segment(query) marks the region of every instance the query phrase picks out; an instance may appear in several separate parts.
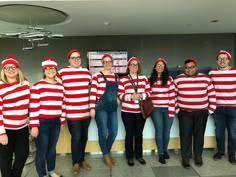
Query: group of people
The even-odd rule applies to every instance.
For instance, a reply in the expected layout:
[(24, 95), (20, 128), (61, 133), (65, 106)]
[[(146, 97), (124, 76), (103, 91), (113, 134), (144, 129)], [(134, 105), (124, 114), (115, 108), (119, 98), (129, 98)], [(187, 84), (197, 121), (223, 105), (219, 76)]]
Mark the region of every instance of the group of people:
[(184, 61), (184, 72), (173, 79), (169, 74), (167, 61), (159, 57), (154, 63), (151, 74), (148, 78), (142, 73), (139, 59), (133, 56), (127, 61), (127, 74), (121, 77), (112, 72), (113, 58), (110, 54), (104, 54), (101, 59), (103, 69), (92, 76), (88, 69), (81, 67), (81, 54), (76, 48), (68, 52), (67, 57), (69, 65), (58, 70), (57, 64), (52, 57), (47, 57), (42, 63), (43, 78), (35, 83), (30, 88), (29, 83), (20, 70), (20, 65), (12, 54), (2, 61), (0, 80), (0, 165), (2, 177), (20, 177), (29, 153), (29, 132), (27, 120), (29, 115), (30, 134), (35, 138), (36, 149), (35, 166), (39, 177), (63, 177), (55, 172), (56, 158), (56, 146), (60, 132), (66, 122), (71, 136), (72, 174), (79, 174), (81, 167), (88, 171), (92, 168), (85, 160), (85, 149), (88, 137), (88, 128), (92, 117), (97, 123), (99, 143), (105, 164), (110, 168), (114, 167), (116, 161), (111, 155), (111, 149), (117, 135), (118, 123), (117, 108), (121, 104), (121, 116), (125, 130), (125, 153), (128, 166), (134, 166), (134, 158), (142, 165), (146, 164), (143, 155), (143, 131), (146, 120), (142, 115), (140, 107), (140, 100), (144, 100), (150, 97), (154, 106), (154, 110), (151, 115), (155, 130), (155, 139), (158, 150), (159, 162), (163, 164), (169, 159), (168, 148), (171, 127), (176, 113), (179, 121), (180, 139), (182, 163), (184, 168), (190, 168), (190, 160), (193, 156), (195, 164), (199, 167), (203, 165), (202, 155), (204, 143), (204, 136), (208, 115), (213, 116), (215, 123), (216, 131), (217, 153), (212, 157), (216, 160), (220, 160), (225, 153), (225, 128), (228, 132), (228, 157), (230, 163), (236, 164), (235, 152), (236, 146), (236, 68), (230, 66), (231, 56), (229, 52), (222, 50), (217, 53), (216, 59), (218, 67), (210, 71), (209, 75), (198, 73), (198, 61), (194, 58), (189, 58)]

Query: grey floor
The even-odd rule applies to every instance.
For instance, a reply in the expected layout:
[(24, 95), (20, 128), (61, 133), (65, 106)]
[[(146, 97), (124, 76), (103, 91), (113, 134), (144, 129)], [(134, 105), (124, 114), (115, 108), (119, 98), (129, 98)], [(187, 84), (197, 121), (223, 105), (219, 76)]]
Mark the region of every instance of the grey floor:
[[(113, 157), (115, 158), (116, 162), (115, 167), (110, 170), (103, 162), (100, 154), (87, 154), (86, 157), (87, 162), (92, 166), (91, 171), (86, 171), (82, 168), (81, 171), (78, 175), (73, 175), (71, 171), (72, 170), (71, 159), (70, 154), (57, 155), (56, 171), (61, 174), (65, 177), (125, 177), (236, 177), (236, 165), (233, 165), (228, 162), (227, 156), (224, 156), (220, 161), (213, 161), (212, 157), (215, 151), (207, 149), (209, 150), (204, 150), (203, 157), (204, 163), (202, 167), (198, 167), (191, 161), (191, 169), (184, 169), (181, 165), (180, 160), (180, 156), (179, 151), (170, 151), (171, 158), (168, 160), (167, 164), (163, 165), (158, 162), (158, 158), (156, 152), (145, 152), (144, 157), (148, 164), (144, 165), (140, 165), (136, 160), (134, 167), (129, 167), (126, 162), (126, 160), (123, 153), (113, 153)], [(24, 170), (23, 177), (37, 177), (37, 175), (33, 161), (26, 166)], [(33, 155), (29, 160), (30, 162), (33, 158)]]

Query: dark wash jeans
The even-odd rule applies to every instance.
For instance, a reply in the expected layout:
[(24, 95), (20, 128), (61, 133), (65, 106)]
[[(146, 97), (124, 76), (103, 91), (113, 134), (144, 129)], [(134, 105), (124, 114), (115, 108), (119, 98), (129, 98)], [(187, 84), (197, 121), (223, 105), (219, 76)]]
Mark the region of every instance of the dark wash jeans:
[[(24, 166), (29, 154), (29, 131), (28, 127), (26, 127), (18, 130), (6, 130), (6, 131), (8, 138), (8, 143), (9, 144), (5, 145), (0, 144), (0, 161), (1, 177), (21, 177)], [(13, 163), (13, 153), (15, 159)]]
[(218, 152), (225, 153), (225, 129), (227, 129), (228, 135), (228, 154), (231, 156), (235, 156), (236, 146), (236, 107), (226, 107), (219, 106), (221, 107), (217, 107), (215, 111), (212, 116), (213, 116), (215, 124), (215, 130), (217, 145)]
[(71, 147), (72, 159), (72, 163), (73, 165), (77, 163), (82, 164), (83, 160), (84, 162), (85, 154), (85, 150), (87, 142), (88, 136), (88, 129), (90, 122), (91, 118), (88, 119), (80, 120), (67, 121), (69, 131), (71, 135)]
[(36, 156), (35, 160), (36, 170), (38, 174), (39, 177), (42, 177), (46, 175), (46, 165), (47, 167), (48, 172), (50, 172), (54, 171), (55, 167), (56, 157), (56, 146), (60, 132), (61, 124), (60, 118), (52, 118), (50, 119), (39, 119), (40, 124), (39, 129), (39, 134), (37, 138), (35, 139), (36, 147)]

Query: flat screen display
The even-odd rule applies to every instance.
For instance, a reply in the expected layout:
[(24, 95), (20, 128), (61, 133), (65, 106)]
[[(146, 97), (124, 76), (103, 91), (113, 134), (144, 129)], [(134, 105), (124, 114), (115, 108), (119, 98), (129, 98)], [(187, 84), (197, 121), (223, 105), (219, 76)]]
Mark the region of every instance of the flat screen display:
[(113, 63), (112, 72), (119, 74), (123, 74), (125, 73), (127, 68), (128, 52), (126, 51), (89, 51), (87, 52), (88, 64), (88, 68), (92, 75), (102, 70), (103, 68), (101, 61), (102, 56), (107, 53), (111, 55), (113, 58)]

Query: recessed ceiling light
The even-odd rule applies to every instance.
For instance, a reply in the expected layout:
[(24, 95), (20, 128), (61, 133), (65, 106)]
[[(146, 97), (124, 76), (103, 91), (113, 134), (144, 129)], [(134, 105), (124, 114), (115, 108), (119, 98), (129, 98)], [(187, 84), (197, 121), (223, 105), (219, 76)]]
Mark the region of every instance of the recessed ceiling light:
[(111, 22), (107, 21), (106, 22), (105, 20), (104, 25), (108, 25), (107, 26), (111, 24)]

